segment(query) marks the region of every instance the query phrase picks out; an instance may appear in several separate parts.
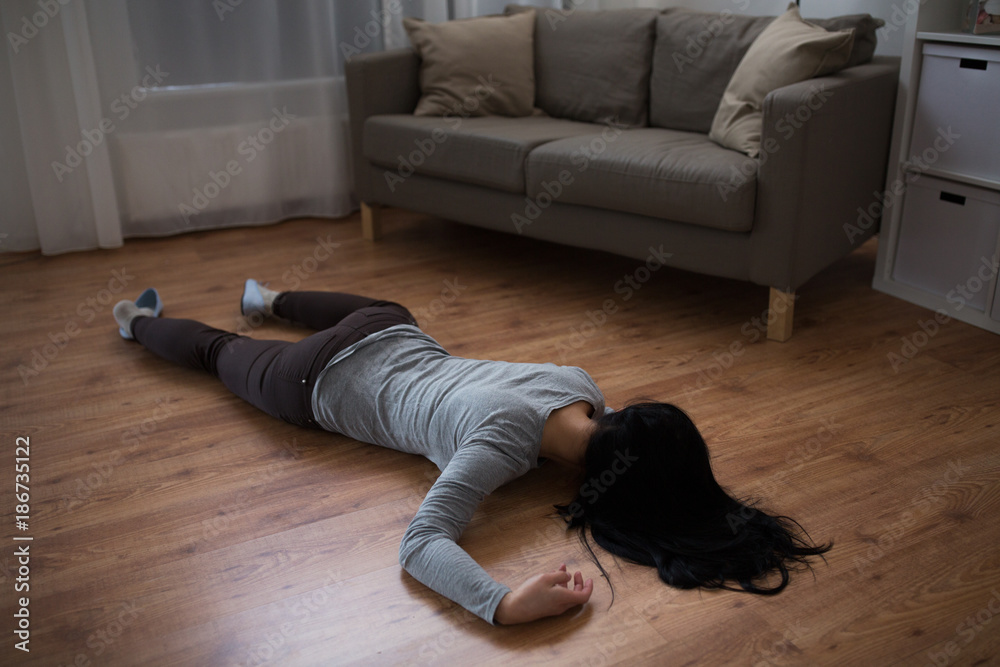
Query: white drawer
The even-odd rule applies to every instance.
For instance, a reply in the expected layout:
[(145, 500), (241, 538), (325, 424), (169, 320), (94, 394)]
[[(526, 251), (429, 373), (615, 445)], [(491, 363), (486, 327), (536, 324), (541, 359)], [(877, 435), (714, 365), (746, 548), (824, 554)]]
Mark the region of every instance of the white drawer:
[(924, 44), (923, 61), (914, 117), (914, 126), (909, 161), (937, 169), (1000, 181), (1000, 132), (998, 128), (998, 113), (1000, 109), (1000, 49), (939, 44)]
[(893, 270), (893, 279), (946, 298), (953, 309), (960, 304), (985, 312), (991, 284), (995, 281), (995, 259), (1000, 231), (1000, 193), (975, 187), (923, 176), (908, 186), (900, 225), (899, 238)]

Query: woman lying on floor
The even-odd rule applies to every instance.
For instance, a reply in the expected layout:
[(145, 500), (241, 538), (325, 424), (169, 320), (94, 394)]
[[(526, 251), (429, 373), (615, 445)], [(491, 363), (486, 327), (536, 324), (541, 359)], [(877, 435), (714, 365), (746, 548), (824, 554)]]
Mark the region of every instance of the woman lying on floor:
[[(240, 306), (244, 315), (262, 313), (319, 330), (298, 343), (255, 340), (190, 320), (161, 318), (162, 304), (156, 290), (146, 290), (137, 301), (118, 302), (113, 312), (123, 338), (134, 339), (164, 359), (214, 374), (232, 392), (272, 416), (297, 425), (340, 433), (355, 439), (425, 456), (442, 470), (406, 531), (400, 547), (400, 563), (413, 577), (491, 623), (514, 624), (560, 614), (589, 600), (594, 582), (561, 568), (532, 576), (514, 590), (494, 580), (456, 543), (484, 496), (548, 459), (582, 470), (585, 481), (573, 502), (556, 508), (590, 548), (585, 531), (604, 549), (636, 563), (656, 567), (663, 582), (679, 588), (723, 588), (761, 594), (777, 594), (787, 585), (789, 569), (831, 548), (809, 544), (791, 519), (771, 516), (729, 496), (714, 479), (705, 442), (688, 416), (670, 404), (633, 404), (617, 412), (605, 406), (602, 393), (587, 373), (576, 367), (454, 358), (419, 328), (409, 311), (397, 303), (338, 293), (274, 292), (248, 279)], [(765, 579), (776, 572), (781, 580), (766, 588)]]

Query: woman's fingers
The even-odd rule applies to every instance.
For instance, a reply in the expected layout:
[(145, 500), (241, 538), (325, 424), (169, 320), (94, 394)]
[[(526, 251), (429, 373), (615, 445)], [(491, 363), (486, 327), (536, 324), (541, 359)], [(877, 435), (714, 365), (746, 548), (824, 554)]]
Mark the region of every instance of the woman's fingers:
[(592, 580), (588, 580), (585, 584), (581, 583), (579, 587), (575, 587), (571, 590), (567, 588), (566, 590), (560, 592), (562, 612), (574, 606), (581, 605), (587, 602), (591, 596), (593, 588), (593, 584)]
[[(566, 570), (564, 565), (552, 573), (553, 577), (548, 581), (565, 590), (558, 593), (561, 603), (565, 605), (564, 609), (587, 602), (591, 596), (593, 589), (593, 579), (584, 580), (582, 574), (579, 570), (571, 575)], [(567, 585), (570, 581), (574, 582), (572, 589)]]
[(572, 590), (576, 592), (584, 591), (589, 586), (592, 591), (593, 581), (591, 580), (584, 581), (582, 573), (578, 571), (570, 575), (564, 563), (556, 571), (548, 573), (545, 579), (545, 584), (552, 586), (559, 586), (570, 590), (569, 581), (573, 582)]
[(567, 584), (573, 577), (561, 567), (560, 569), (553, 572), (550, 572), (543, 575), (545, 584), (549, 586), (556, 586), (567, 587)]

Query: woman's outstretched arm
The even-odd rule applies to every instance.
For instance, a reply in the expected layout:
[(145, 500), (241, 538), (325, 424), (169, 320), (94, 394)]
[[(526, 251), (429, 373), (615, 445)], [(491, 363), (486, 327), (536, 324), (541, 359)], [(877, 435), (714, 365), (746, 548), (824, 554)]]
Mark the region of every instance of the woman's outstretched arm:
[(585, 585), (579, 574), (579, 586), (568, 587), (572, 577), (562, 569), (534, 576), (514, 591), (495, 580), (456, 543), (483, 498), (502, 484), (524, 473), (515, 459), (487, 444), (469, 444), (459, 450), (430, 490), (407, 529), (400, 546), (400, 562), (404, 569), (422, 583), (466, 608), (490, 623), (516, 623), (558, 614), (587, 600), (592, 589), (592, 581)]

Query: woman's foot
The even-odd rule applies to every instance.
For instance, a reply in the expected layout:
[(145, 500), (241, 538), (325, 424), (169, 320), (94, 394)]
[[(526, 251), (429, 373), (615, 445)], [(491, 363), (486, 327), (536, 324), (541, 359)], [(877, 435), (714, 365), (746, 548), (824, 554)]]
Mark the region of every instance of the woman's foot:
[(113, 309), (114, 318), (119, 325), (119, 332), (122, 337), (128, 340), (135, 340), (132, 331), (132, 324), (135, 318), (142, 316), (151, 317), (159, 317), (163, 309), (162, 301), (157, 291), (153, 288), (148, 288), (134, 301), (122, 300)]
[(280, 293), (266, 288), (253, 279), (248, 279), (245, 284), (244, 292), (241, 301), (241, 312), (245, 317), (255, 313), (262, 313), (266, 315), (273, 315), (273, 303), (275, 299)]

